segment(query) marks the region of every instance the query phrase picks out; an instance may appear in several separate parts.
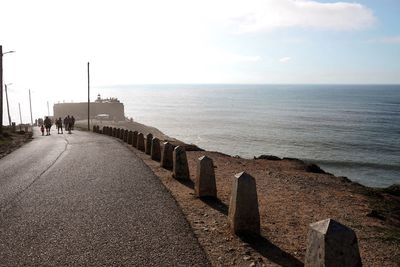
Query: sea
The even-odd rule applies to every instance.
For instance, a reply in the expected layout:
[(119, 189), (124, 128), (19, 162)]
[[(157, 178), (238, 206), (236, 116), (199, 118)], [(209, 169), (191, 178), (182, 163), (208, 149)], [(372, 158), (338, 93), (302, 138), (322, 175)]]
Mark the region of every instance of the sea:
[(184, 85), (127, 85), (95, 88), (102, 97), (116, 97), (124, 103), (126, 116), (138, 122), (155, 127), (168, 135), (189, 143), (193, 143), (204, 149), (247, 158), (262, 155), (297, 158), (317, 164), (326, 171), (338, 176), (345, 176), (364, 185), (375, 187), (386, 187), (400, 182), (400, 85), (284, 85), (206, 84)]

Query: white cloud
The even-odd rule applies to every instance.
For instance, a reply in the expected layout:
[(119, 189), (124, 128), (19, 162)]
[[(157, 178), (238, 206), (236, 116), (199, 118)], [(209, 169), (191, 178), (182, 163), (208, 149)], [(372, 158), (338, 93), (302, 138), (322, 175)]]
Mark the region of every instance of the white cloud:
[(282, 57), (284, 58), (280, 58), (279, 61), (281, 63), (286, 63), (290, 61), (291, 59), (291, 57)]
[(311, 0), (249, 0), (236, 15), (232, 17), (231, 21), (238, 29), (239, 33), (248, 32), (270, 31), (275, 29), (296, 27), (343, 31), (359, 30), (367, 28), (373, 25), (377, 21), (372, 11), (363, 5), (356, 3), (339, 2), (331, 3), (323, 3)]

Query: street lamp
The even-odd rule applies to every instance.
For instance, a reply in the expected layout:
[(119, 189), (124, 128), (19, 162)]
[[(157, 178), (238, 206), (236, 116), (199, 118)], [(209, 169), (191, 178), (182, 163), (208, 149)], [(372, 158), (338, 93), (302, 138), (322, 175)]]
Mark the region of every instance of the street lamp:
[(6, 98), (7, 106), (8, 118), (9, 122), (9, 126), (11, 126), (12, 122), (10, 114), (9, 105), (8, 95), (7, 86), (12, 85), (12, 83), (7, 83), (9, 84), (5, 84), (5, 90)]
[(14, 53), (16, 51), (8, 51), (3, 53), (1, 44), (0, 47), (0, 88), (1, 86), (0, 91), (0, 134), (4, 133), (3, 132), (3, 55), (10, 53)]

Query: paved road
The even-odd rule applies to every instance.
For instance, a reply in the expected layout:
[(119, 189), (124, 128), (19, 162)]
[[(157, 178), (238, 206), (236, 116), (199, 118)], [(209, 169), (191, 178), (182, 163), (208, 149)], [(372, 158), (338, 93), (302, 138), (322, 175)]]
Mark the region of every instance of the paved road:
[(44, 265), (49, 266), (203, 266), (209, 265), (206, 257), (174, 200), (160, 182), (143, 162), (117, 140), (109, 137), (91, 133), (75, 131), (72, 135), (58, 135), (53, 131), (50, 137), (36, 135), (34, 140), (0, 160), (0, 266)]

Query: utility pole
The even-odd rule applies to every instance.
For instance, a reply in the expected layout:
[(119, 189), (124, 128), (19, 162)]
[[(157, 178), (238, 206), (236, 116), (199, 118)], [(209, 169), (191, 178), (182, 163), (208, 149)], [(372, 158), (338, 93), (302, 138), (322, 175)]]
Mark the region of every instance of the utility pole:
[(11, 51), (5, 52), (3, 53), (2, 49), (2, 45), (0, 45), (0, 134), (4, 133), (3, 132), (3, 55), (8, 53), (12, 53), (16, 51)]
[(88, 85), (88, 131), (90, 131), (90, 76), (89, 61), (87, 64), (87, 69)]
[(2, 65), (3, 59), (3, 54), (2, 47), (0, 44), (0, 90), (1, 88), (0, 93), (0, 136), (3, 132), (3, 63)]
[(9, 104), (8, 95), (7, 86), (11, 84), (5, 84), (5, 92), (6, 96), (7, 108), (8, 116), (9, 124), (11, 127), (12, 123), (11, 117), (10, 115)]
[(31, 92), (29, 88), (29, 97), (30, 107), (31, 121), (31, 125), (33, 128), (33, 120), (32, 111), (31, 96)]
[(20, 131), (22, 131), (22, 127), (21, 129), (22, 125), (22, 119), (21, 110), (20, 103), (18, 103), (19, 107), (20, 122)]

